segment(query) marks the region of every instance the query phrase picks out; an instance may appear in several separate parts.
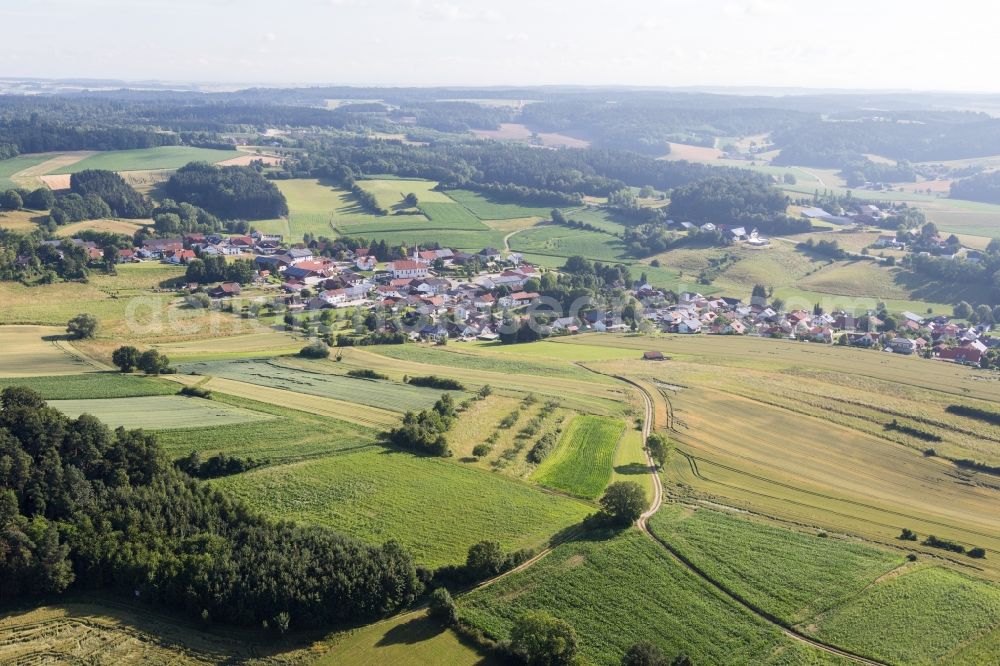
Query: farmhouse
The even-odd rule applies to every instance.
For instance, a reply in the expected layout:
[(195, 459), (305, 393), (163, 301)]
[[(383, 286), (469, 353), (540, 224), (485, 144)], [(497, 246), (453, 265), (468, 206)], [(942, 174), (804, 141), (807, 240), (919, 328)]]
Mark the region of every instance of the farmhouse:
[(661, 361), (665, 360), (663, 353), (659, 351), (646, 351), (643, 355), (643, 360), (656, 361)]
[(209, 296), (216, 298), (232, 297), (241, 294), (241, 286), (236, 282), (224, 282), (208, 291)]

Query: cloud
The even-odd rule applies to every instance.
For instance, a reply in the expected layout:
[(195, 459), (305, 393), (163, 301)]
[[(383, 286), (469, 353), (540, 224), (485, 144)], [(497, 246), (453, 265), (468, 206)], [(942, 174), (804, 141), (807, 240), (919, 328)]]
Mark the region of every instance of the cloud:
[(735, 18), (752, 17), (756, 18), (771, 17), (777, 15), (783, 9), (776, 0), (742, 0), (738, 2), (729, 2), (724, 5), (722, 9), (723, 14), (730, 18)]
[(526, 33), (522, 32), (512, 33), (508, 34), (504, 37), (504, 41), (511, 43), (521, 43), (529, 41), (529, 37)]
[(277, 40), (277, 35), (273, 32), (268, 32), (264, 34), (264, 39), (269, 42), (273, 42)]

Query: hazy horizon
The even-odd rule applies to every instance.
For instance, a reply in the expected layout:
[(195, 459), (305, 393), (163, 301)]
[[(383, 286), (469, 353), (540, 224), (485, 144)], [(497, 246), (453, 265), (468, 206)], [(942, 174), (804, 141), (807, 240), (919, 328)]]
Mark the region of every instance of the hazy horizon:
[(539, 5), (520, 0), (497, 5), (417, 0), (292, 0), (278, 5), (260, 0), (151, 0), (139, 4), (121, 0), (37, 0), (3, 11), (9, 25), (0, 59), (0, 78), (90, 79), (271, 85), (430, 86), (459, 87), (564, 85), (860, 91), (996, 93), (1000, 87), (984, 74), (1000, 62), (990, 37), (1000, 9), (967, 0), (954, 1), (946, 13), (927, 0), (904, 3), (878, 3), (844, 0), (835, 6), (780, 0), (710, 0), (694, 7), (679, 1), (628, 0), (618, 3), (557, 1)]

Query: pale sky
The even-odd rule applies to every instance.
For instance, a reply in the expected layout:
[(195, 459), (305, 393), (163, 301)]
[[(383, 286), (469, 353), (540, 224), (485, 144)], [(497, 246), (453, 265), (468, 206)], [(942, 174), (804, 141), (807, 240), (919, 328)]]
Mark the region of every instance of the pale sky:
[(672, 86), (718, 85), (983, 91), (1000, 92), (1000, 46), (996, 42), (1000, 5), (988, 0), (621, 0), (507, 0), (500, 2), (437, 0), (0, 0), (0, 77), (89, 78), (277, 84), (426, 85), (509, 85), (570, 84)]

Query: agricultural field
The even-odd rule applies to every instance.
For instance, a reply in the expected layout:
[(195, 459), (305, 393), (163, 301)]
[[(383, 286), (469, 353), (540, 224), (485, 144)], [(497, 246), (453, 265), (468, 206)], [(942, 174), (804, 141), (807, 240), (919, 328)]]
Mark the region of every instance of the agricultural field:
[(646, 459), (643, 440), (641, 431), (637, 429), (626, 429), (615, 451), (613, 462), (613, 470), (611, 482), (625, 481), (638, 483), (646, 493), (647, 500), (652, 503), (654, 495), (654, 484), (648, 463)]
[(4, 191), (22, 186), (26, 184), (24, 180), (20, 178), (15, 181), (14, 176), (20, 174), (21, 172), (36, 166), (48, 160), (52, 156), (49, 154), (31, 154), (27, 155), (21, 155), (4, 160), (0, 160), (0, 190)]
[(375, 445), (375, 434), (372, 429), (325, 416), (231, 395), (220, 391), (213, 391), (213, 401), (270, 416), (264, 428), (257, 422), (162, 430), (157, 433), (164, 450), (172, 457), (179, 457), (195, 451), (207, 456), (223, 453), (232, 456), (266, 459), (272, 463), (296, 461)]
[(532, 217), (548, 217), (551, 212), (551, 207), (528, 206), (518, 204), (492, 201), (488, 196), (468, 190), (447, 190), (447, 195), (453, 200), (468, 209), (473, 215), (482, 220), (502, 220)]
[(238, 151), (212, 149), (181, 146), (162, 146), (153, 148), (129, 150), (109, 151), (93, 154), (71, 164), (51, 169), (45, 173), (58, 174), (70, 174), (89, 169), (99, 169), (115, 171), (140, 171), (160, 169), (176, 169), (193, 161), (220, 162), (240, 155)]
[(412, 193), (416, 195), (420, 204), (427, 203), (436, 203), (445, 204), (454, 202), (444, 193), (433, 189), (438, 186), (438, 182), (421, 179), (389, 178), (372, 178), (357, 181), (359, 185), (364, 189), (374, 195), (379, 205), (388, 210), (404, 210), (403, 200), (407, 194)]
[[(300, 241), (303, 235), (308, 232), (317, 236), (332, 236), (334, 231), (334, 219), (358, 217), (364, 219), (376, 219), (358, 208), (350, 193), (315, 179), (292, 179), (274, 181), (286, 198), (290, 214), (285, 218), (271, 220), (255, 221), (253, 227), (265, 233), (276, 233), (295, 242)], [(351, 212), (357, 207), (357, 212)]]
[[(606, 343), (616, 347), (660, 350), (671, 359), (655, 365), (632, 360), (594, 364), (606, 371), (650, 380), (669, 401), (673, 417), (670, 435), (679, 448), (669, 467), (670, 491), (691, 500), (706, 500), (777, 516), (830, 531), (850, 533), (892, 544), (904, 526), (924, 537), (930, 534), (994, 552), (1000, 548), (1000, 518), (991, 508), (1000, 498), (991, 475), (957, 468), (941, 456), (997, 462), (997, 430), (944, 412), (948, 404), (996, 404), (1000, 387), (981, 372), (956, 365), (870, 351), (748, 338), (666, 336), (654, 339), (596, 335), (568, 338), (562, 345)], [(933, 444), (936, 455), (926, 456), (927, 441), (884, 427), (894, 418), (942, 438)], [(974, 566), (991, 578), (1000, 574), (991, 558), (974, 562), (966, 556), (950, 556), (956, 566)], [(914, 544), (916, 550), (942, 556), (942, 552)]]
[(451, 666), (500, 666), (506, 662), (493, 654), (469, 645), (451, 630), (442, 628), (439, 622), (428, 618), (424, 611), (416, 611), (348, 632), (330, 640), (334, 644), (312, 662), (314, 666), (338, 666), (345, 663), (354, 666), (382, 666), (387, 663), (402, 666), (432, 666), (436, 664), (447, 664)]
[(520, 232), (510, 238), (509, 243), (512, 250), (532, 255), (540, 255), (563, 259), (576, 255), (599, 261), (612, 263), (619, 262), (632, 263), (624, 254), (624, 248), (620, 240), (606, 233), (589, 231), (553, 225), (545, 225)]
[(95, 372), (86, 374), (53, 376), (35, 376), (0, 379), (0, 389), (10, 386), (23, 386), (39, 392), (46, 400), (103, 399), (163, 395), (174, 395), (178, 389), (176, 384), (155, 378), (111, 372)]
[(151, 396), (104, 399), (73, 399), (48, 401), (49, 405), (61, 411), (73, 419), (85, 413), (93, 415), (112, 428), (121, 427), (128, 429), (142, 428), (151, 430), (205, 427), (246, 423), (258, 423), (272, 419), (269, 415), (210, 400), (172, 395), (156, 395)]
[(98, 220), (87, 220), (69, 224), (59, 227), (56, 231), (56, 236), (63, 238), (70, 238), (82, 232), (87, 230), (125, 235), (131, 237), (146, 224), (151, 224), (153, 220), (133, 220), (102, 219)]
[(540, 464), (532, 478), (539, 484), (577, 496), (592, 499), (600, 495), (611, 479), (615, 450), (622, 436), (624, 426), (621, 420), (594, 416), (577, 416), (571, 420), (565, 428), (555, 450)]
[(155, 345), (158, 350), (168, 355), (172, 360), (181, 361), (219, 360), (235, 358), (269, 357), (277, 355), (287, 355), (297, 353), (307, 341), (302, 336), (288, 332), (268, 329), (223, 337), (198, 339), (189, 341), (165, 343)]
[(443, 392), (436, 389), (418, 387), (396, 382), (347, 377), (341, 374), (331, 374), (332, 364), (317, 362), (278, 359), (269, 361), (249, 359), (245, 360), (189, 362), (177, 366), (180, 373), (206, 375), (338, 400), (396, 412), (430, 408)]
[[(996, 657), (996, 635), (1000, 627), (1000, 588), (944, 569), (927, 567), (888, 579), (875, 585), (817, 620), (815, 634), (823, 639), (887, 662), (904, 664), (983, 664)], [(985, 662), (981, 658), (991, 654)]]
[(529, 610), (545, 610), (570, 623), (578, 634), (582, 654), (597, 665), (619, 665), (621, 656), (629, 646), (644, 639), (653, 642), (670, 655), (685, 653), (697, 664), (743, 663), (748, 664), (782, 664), (829, 663), (823, 654), (786, 638), (778, 631), (729, 602), (671, 558), (658, 544), (634, 529), (603, 539), (596, 536), (559, 545), (548, 556), (529, 568), (465, 595), (458, 600), (460, 618), (495, 639), (507, 639), (516, 615)]
[(247, 664), (304, 664), (310, 661), (310, 651), (304, 646), (279, 646), (260, 642), (259, 633), (250, 631), (222, 630), (207, 631), (172, 615), (158, 613), (145, 606), (128, 605), (109, 600), (80, 598), (39, 607), (28, 611), (16, 610), (0, 615), (0, 663), (21, 664), (44, 663), (127, 664), (178, 664), (184, 666), (199, 666), (231, 661)]
[(802, 625), (851, 599), (883, 576), (898, 570), (906, 561), (901, 553), (892, 554), (848, 539), (819, 536), (819, 532), (801, 532), (769, 525), (761, 521), (702, 508), (693, 510), (669, 504), (652, 517), (650, 524), (655, 534), (733, 593), (791, 625)]
[(12, 231), (21, 232), (31, 231), (37, 228), (39, 224), (46, 221), (47, 214), (28, 210), (20, 210), (18, 211), (6, 211), (0, 212), (0, 229), (4, 229)]
[(480, 231), (484, 231), (488, 229), (479, 219), (463, 206), (455, 203), (420, 202), (419, 208), (429, 220), (428, 228), (441, 229), (462, 229)]
[(29, 325), (22, 326), (0, 326), (0, 377), (15, 377), (77, 374), (99, 369), (73, 349), (65, 340), (65, 328)]
[(262, 468), (213, 482), (272, 517), (326, 526), (375, 544), (394, 539), (402, 543), (421, 565), (436, 566), (463, 562), (469, 546), (483, 539), (499, 540), (506, 550), (542, 547), (557, 531), (575, 524), (594, 510), (589, 504), (553, 495), (507, 477), (461, 466), (449, 460), (423, 457), (375, 446), (281, 466)]

